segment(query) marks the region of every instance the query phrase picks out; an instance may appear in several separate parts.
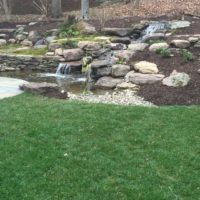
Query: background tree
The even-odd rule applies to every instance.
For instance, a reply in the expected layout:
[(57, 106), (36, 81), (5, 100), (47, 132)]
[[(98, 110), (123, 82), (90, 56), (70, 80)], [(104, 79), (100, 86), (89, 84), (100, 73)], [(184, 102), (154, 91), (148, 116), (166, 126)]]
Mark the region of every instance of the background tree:
[(89, 18), (89, 0), (81, 0), (81, 18), (84, 20), (88, 20)]
[(12, 4), (12, 0), (0, 0), (0, 6), (3, 11), (5, 15), (6, 20), (9, 21), (10, 21), (11, 17)]
[(62, 7), (61, 0), (52, 0), (51, 3), (51, 9), (52, 17), (54, 18), (58, 18), (62, 16)]

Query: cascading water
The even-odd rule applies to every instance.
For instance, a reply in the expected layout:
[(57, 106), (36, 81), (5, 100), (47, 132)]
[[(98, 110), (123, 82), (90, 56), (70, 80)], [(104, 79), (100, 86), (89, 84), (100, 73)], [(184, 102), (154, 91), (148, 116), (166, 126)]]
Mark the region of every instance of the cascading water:
[(68, 64), (64, 63), (60, 63), (58, 66), (56, 73), (56, 75), (59, 75), (57, 76), (62, 75), (66, 75), (71, 73), (71, 66)]

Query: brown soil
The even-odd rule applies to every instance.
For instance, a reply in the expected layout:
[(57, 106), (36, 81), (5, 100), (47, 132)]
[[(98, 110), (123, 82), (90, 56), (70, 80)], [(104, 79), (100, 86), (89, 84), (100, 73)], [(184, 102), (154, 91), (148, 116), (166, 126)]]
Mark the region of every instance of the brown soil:
[(145, 60), (151, 62), (153, 62), (157, 64), (160, 72), (166, 76), (169, 76), (172, 71), (175, 70), (189, 74), (191, 79), (188, 86), (180, 88), (176, 88), (164, 86), (160, 83), (149, 85), (145, 85), (140, 87), (139, 96), (143, 96), (145, 100), (152, 102), (157, 105), (196, 105), (200, 104), (200, 74), (197, 72), (200, 68), (200, 59), (199, 61), (200, 50), (191, 50), (194, 56), (194, 61), (189, 61), (185, 62), (179, 53), (175, 53), (173, 57), (169, 58), (163, 58), (159, 55), (155, 53), (152, 53), (148, 51), (142, 52), (137, 54), (137, 61)]

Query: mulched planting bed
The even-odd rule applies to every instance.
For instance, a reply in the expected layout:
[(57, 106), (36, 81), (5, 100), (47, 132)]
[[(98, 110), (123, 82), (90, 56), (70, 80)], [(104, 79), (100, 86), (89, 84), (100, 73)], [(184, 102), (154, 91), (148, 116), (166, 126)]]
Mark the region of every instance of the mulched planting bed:
[(137, 59), (133, 59), (133, 61), (140, 61), (145, 60), (151, 62), (153, 62), (157, 64), (160, 72), (166, 76), (169, 76), (172, 71), (175, 70), (189, 74), (191, 79), (188, 86), (180, 88), (176, 88), (165, 86), (160, 83), (153, 84), (151, 85), (147, 85), (141, 86), (138, 95), (144, 97), (144, 99), (153, 103), (157, 105), (196, 105), (200, 104), (200, 74), (197, 72), (200, 67), (200, 50), (191, 50), (194, 56), (194, 61), (183, 61), (183, 58), (176, 52), (173, 57), (169, 58), (162, 58), (159, 54), (153, 53), (147, 51), (139, 53), (136, 56)]

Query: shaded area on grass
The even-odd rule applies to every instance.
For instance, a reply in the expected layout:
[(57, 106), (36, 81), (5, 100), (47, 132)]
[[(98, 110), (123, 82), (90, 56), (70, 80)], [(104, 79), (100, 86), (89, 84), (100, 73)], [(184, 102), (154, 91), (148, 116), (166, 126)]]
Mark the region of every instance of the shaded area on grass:
[(0, 169), (0, 177), (1, 185), (0, 190), (2, 199), (26, 199), (30, 200), (57, 199), (74, 199), (78, 200), (89, 199), (109, 200), (124, 199), (198, 199), (200, 194), (199, 184), (200, 178), (199, 164), (200, 124), (200, 107), (174, 107), (152, 108), (118, 106), (90, 104), (58, 100), (53, 100), (25, 94), (17, 97), (0, 101), (0, 152), (1, 156)]

